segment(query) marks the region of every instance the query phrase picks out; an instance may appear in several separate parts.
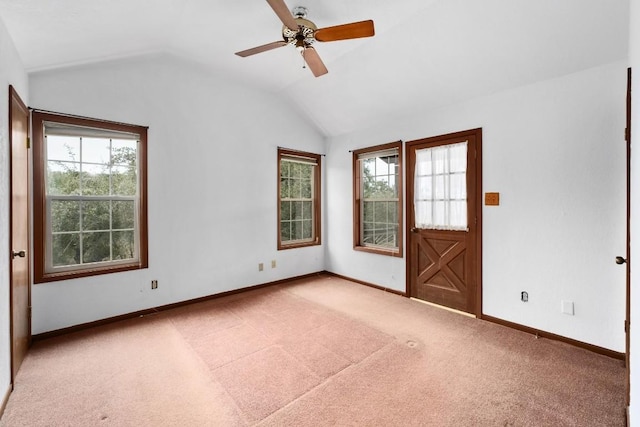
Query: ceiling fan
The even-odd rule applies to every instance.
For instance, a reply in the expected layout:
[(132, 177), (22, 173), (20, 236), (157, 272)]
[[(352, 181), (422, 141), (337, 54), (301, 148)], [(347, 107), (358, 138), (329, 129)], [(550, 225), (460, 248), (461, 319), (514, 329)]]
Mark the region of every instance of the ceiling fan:
[(316, 42), (326, 42), (374, 36), (374, 24), (372, 20), (368, 20), (318, 29), (314, 23), (306, 19), (307, 9), (299, 6), (294, 8), (291, 13), (283, 0), (266, 0), (283, 23), (282, 33), (283, 41), (277, 41), (235, 53), (241, 57), (246, 57), (290, 44), (295, 46), (301, 53), (305, 62), (317, 78), (329, 72), (312, 45)]

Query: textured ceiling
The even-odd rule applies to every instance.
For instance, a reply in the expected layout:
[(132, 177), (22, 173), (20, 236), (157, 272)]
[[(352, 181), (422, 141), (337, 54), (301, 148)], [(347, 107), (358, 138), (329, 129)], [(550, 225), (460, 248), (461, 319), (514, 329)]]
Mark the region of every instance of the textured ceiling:
[(289, 7), (301, 5), (309, 9), (308, 19), (323, 27), (368, 19), (375, 20), (376, 36), (371, 38), (317, 44), (316, 48), (329, 70), (329, 74), (316, 79), (303, 65), (299, 55), (291, 45), (247, 58), (237, 57), (234, 52), (281, 39), (281, 23), (265, 0), (97, 0), (0, 0), (0, 17), (6, 25), (29, 72), (154, 52), (168, 52), (210, 67), (213, 72), (228, 75), (248, 85), (276, 93), (295, 105), (323, 134), (330, 136), (348, 132), (398, 117), (419, 108), (423, 110), (448, 104), (623, 59), (627, 57), (629, 0), (311, 0), (286, 0)]

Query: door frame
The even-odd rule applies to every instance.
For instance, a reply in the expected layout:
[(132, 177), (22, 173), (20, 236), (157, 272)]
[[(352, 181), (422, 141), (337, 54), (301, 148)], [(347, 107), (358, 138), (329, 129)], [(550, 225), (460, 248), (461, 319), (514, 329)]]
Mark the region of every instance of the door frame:
[[(14, 233), (13, 226), (13, 170), (14, 166), (13, 153), (13, 102), (16, 102), (19, 108), (25, 112), (27, 116), (27, 138), (29, 138), (29, 129), (30, 125), (29, 110), (13, 86), (9, 84), (8, 121), (9, 151), (9, 220), (9, 254), (13, 253), (13, 237)], [(10, 344), (11, 389), (13, 390), (15, 379), (14, 367), (16, 362), (14, 359), (14, 316), (19, 315), (14, 310), (13, 260), (9, 262), (9, 278)], [(31, 222), (29, 218), (27, 222), (27, 235), (28, 247), (26, 247), (28, 268), (27, 273), (27, 312), (21, 314), (27, 317), (28, 331), (28, 342), (27, 346), (30, 346), (32, 338), (31, 327), (32, 329), (30, 307), (31, 309), (31, 274), (30, 270), (31, 260), (30, 250), (31, 234)], [(31, 186), (29, 182), (27, 184), (27, 209), (29, 216), (31, 209)], [(30, 176), (29, 164), (27, 162), (27, 176)], [(29, 153), (27, 153), (27, 159), (29, 159)]]
[[(410, 141), (405, 144), (406, 165), (405, 169), (405, 182), (407, 183), (405, 193), (405, 211), (407, 216), (405, 221), (406, 251), (405, 265), (406, 273), (406, 295), (411, 297), (411, 261), (413, 256), (411, 242), (411, 229), (414, 225), (413, 214), (413, 201), (414, 189), (409, 187), (409, 170), (413, 169), (409, 163), (410, 146), (426, 142), (435, 142), (453, 139), (463, 139), (474, 136), (476, 145), (475, 158), (475, 173), (476, 187), (474, 196), (476, 200), (475, 218), (476, 226), (475, 256), (476, 292), (476, 302), (475, 313), (471, 313), (477, 318), (482, 318), (483, 309), (482, 290), (482, 213), (483, 202), (482, 197), (483, 192), (482, 179), (482, 128), (477, 128)], [(474, 217), (470, 216), (468, 220), (472, 221)]]
[(625, 331), (625, 354), (626, 376), (626, 406), (630, 406), (630, 346), (631, 310), (630, 306), (631, 302), (631, 224), (631, 104), (632, 96), (631, 92), (632, 84), (632, 69), (628, 67), (627, 74), (626, 115), (626, 127), (625, 131), (626, 149), (626, 201), (627, 205), (626, 240), (626, 252), (625, 256), (626, 278)]

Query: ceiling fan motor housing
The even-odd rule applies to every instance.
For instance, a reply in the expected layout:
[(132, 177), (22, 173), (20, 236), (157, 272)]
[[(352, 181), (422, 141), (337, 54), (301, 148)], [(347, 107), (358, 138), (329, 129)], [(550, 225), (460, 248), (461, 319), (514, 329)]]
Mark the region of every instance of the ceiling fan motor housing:
[(304, 43), (305, 46), (308, 46), (315, 42), (315, 33), (318, 27), (313, 22), (302, 17), (297, 16), (295, 20), (298, 24), (298, 29), (291, 29), (283, 25), (282, 32), (283, 39), (288, 43), (295, 45), (300, 42)]

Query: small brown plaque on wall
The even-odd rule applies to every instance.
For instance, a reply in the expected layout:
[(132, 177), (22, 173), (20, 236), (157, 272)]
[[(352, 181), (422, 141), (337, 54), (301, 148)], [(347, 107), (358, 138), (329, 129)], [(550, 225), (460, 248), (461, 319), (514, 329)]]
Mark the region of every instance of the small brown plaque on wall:
[(486, 193), (485, 194), (485, 205), (488, 206), (498, 206), (499, 204), (499, 199), (500, 194), (497, 192), (488, 192)]

